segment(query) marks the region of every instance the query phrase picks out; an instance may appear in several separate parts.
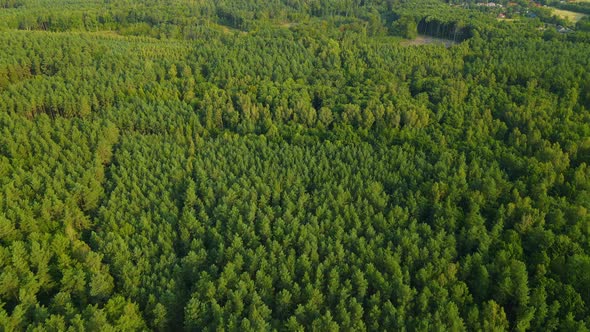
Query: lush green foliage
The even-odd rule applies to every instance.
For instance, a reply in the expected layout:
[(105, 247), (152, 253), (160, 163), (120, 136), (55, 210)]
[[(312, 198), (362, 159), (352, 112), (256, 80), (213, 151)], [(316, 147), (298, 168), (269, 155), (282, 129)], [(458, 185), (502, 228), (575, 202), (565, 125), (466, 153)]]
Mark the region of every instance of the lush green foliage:
[[(582, 30), (567, 35), (538, 30), (538, 19), (499, 23), (492, 15), (435, 1), (261, 1), (120, 0), (98, 1), (0, 0), (0, 330), (13, 331), (266, 330), (551, 330), (582, 331), (590, 329), (590, 38)], [(441, 45), (408, 46), (399, 41), (420, 33), (456, 41), (449, 49)]]

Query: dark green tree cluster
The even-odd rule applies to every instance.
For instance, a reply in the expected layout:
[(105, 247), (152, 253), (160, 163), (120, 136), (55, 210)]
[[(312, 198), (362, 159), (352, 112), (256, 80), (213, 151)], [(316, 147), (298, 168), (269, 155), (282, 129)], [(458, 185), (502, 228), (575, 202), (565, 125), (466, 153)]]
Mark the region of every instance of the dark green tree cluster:
[[(590, 37), (583, 30), (564, 35), (540, 31), (538, 19), (499, 23), (492, 14), (437, 1), (269, 1), (111, 0), (107, 1), (21, 0), (0, 2), (0, 330), (13, 331), (218, 331), (256, 331), (539, 330), (588, 331), (590, 322)], [(440, 44), (411, 46), (402, 38), (414, 38), (418, 33), (449, 40), (449, 48)]]

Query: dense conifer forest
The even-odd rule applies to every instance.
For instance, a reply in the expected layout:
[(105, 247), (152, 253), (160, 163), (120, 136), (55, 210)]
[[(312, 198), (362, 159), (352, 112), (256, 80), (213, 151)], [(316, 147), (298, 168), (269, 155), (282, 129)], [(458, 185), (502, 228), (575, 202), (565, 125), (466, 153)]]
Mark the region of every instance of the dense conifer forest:
[[(0, 0), (0, 331), (590, 331), (590, 31), (586, 18), (577, 23), (564, 20), (526, 1), (483, 6), (475, 1), (399, 0)], [(590, 6), (568, 3), (569, 10)]]

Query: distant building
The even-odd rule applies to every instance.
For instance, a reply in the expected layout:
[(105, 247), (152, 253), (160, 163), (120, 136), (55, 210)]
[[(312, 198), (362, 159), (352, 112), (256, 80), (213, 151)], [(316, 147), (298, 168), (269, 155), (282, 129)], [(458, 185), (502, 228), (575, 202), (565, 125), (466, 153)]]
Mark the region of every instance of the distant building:
[(493, 7), (504, 7), (500, 4), (498, 4), (494, 2), (489, 2), (485, 3), (478, 3), (478, 6)]
[(500, 13), (497, 17), (500, 19), (505, 19), (506, 17), (507, 16), (503, 13)]

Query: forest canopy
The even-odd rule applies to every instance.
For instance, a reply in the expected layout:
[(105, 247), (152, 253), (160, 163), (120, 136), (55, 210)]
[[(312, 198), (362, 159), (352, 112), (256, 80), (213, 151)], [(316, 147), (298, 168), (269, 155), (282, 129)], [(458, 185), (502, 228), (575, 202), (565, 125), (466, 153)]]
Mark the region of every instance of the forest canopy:
[[(339, 331), (417, 331), (590, 330), (590, 35), (583, 19), (576, 25), (545, 15), (532, 4), (501, 1), (492, 9), (467, 1), (202, 0), (0, 0), (0, 331)], [(498, 19), (498, 11), (506, 11), (512, 18)]]

